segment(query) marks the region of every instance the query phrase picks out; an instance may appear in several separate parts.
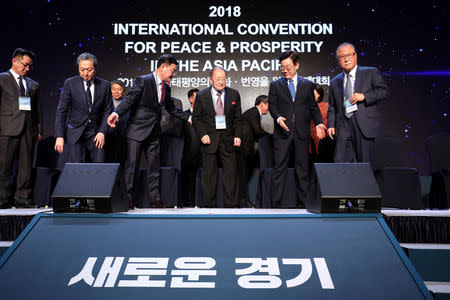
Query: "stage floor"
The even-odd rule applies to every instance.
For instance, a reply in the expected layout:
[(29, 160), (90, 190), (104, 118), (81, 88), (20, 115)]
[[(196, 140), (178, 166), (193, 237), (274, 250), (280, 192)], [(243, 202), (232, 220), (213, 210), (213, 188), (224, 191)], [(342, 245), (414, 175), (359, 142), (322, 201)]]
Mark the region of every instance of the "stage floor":
[[(302, 214), (313, 214), (304, 209), (288, 209), (246, 208), (192, 208), (148, 208), (142, 209), (136, 208), (127, 212), (119, 212), (123, 214), (147, 214), (151, 215), (184, 214), (190, 214), (194, 215), (201, 214), (228, 215), (240, 215), (255, 214), (259, 215), (264, 214), (288, 215), (293, 214), (297, 215)], [(392, 209), (382, 209), (380, 214), (390, 217), (395, 216), (414, 217), (450, 217), (450, 210), (414, 210)], [(0, 216), (28, 216), (46, 212), (52, 212), (52, 208), (26, 208), (20, 209), (13, 208), (9, 209), (4, 209), (0, 210)]]

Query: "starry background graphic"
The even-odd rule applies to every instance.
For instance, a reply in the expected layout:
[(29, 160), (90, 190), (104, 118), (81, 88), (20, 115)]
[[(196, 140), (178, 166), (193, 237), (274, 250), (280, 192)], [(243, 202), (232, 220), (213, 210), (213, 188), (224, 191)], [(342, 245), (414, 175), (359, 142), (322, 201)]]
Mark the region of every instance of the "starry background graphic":
[[(154, 1), (140, 1), (124, 2), (98, 1), (82, 2), (49, 0), (43, 1), (7, 1), (3, 3), (3, 15), (0, 21), (2, 47), (0, 51), (0, 71), (7, 71), (11, 66), (11, 55), (16, 47), (29, 48), (36, 53), (35, 69), (28, 75), (41, 84), (41, 103), (43, 108), (45, 137), (53, 135), (55, 115), (60, 93), (65, 79), (77, 74), (76, 57), (83, 52), (94, 53), (99, 60), (98, 76), (108, 80), (119, 78), (133, 78), (151, 72), (148, 61), (156, 59), (161, 53), (152, 54), (124, 53), (124, 41), (188, 41), (211, 41), (213, 50), (216, 42), (243, 41), (324, 41), (320, 53), (302, 53), (299, 73), (304, 76), (328, 76), (332, 78), (341, 72), (335, 58), (335, 47), (346, 40), (356, 46), (359, 65), (378, 67), (384, 75), (391, 90), (391, 95), (383, 104), (384, 135), (398, 136), (406, 141), (408, 149), (408, 166), (418, 168), (420, 175), (429, 175), (430, 171), (424, 144), (425, 138), (437, 132), (450, 130), (449, 114), (450, 110), (449, 6), (448, 1), (429, 1), (417, 2), (395, 1), (374, 1), (368, 4), (357, 1), (337, 1), (331, 4), (325, 1), (283, 1), (283, 8), (276, 1), (271, 5), (262, 5), (260, 1), (168, 1), (163, 3)], [(135, 23), (206, 24), (215, 23), (228, 24), (233, 30), (240, 23), (313, 23), (333, 23), (333, 35), (276, 36), (252, 35), (213, 36), (114, 36), (112, 23)], [(257, 95), (268, 93), (268, 87), (249, 88), (240, 86), (240, 76), (266, 76), (272, 78), (280, 75), (278, 71), (258, 71), (252, 72), (228, 71), (232, 81), (231, 86), (239, 90), (243, 101), (243, 111), (252, 105)], [(280, 53), (215, 53), (210, 54), (196, 54), (190, 53), (174, 54), (179, 60), (196, 59), (203, 61), (207, 59), (233, 60), (250, 59), (276, 59)], [(209, 18), (211, 5), (220, 6), (240, 6), (242, 15), (238, 17)], [(187, 88), (172, 87), (172, 95), (183, 100), (183, 109), (187, 108)], [(177, 77), (191, 76), (208, 77), (207, 72), (178, 72)], [(270, 126), (271, 120), (265, 117), (264, 122)], [(325, 85), (325, 101), (329, 87)]]

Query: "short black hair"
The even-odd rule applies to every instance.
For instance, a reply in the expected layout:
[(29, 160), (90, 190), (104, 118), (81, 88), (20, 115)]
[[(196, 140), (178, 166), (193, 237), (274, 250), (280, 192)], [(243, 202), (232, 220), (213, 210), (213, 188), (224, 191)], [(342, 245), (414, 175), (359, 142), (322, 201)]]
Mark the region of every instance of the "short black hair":
[(157, 63), (157, 67), (158, 69), (161, 65), (166, 64), (170, 65), (173, 64), (178, 65), (178, 62), (174, 56), (170, 54), (162, 54), (158, 59)]
[(192, 97), (194, 93), (198, 93), (199, 91), (199, 89), (195, 88), (190, 90), (189, 89), (187, 96), (188, 94), (188, 98), (191, 98)]
[(117, 84), (120, 85), (124, 90), (125, 88), (125, 83), (121, 80), (114, 80), (110, 82), (111, 87), (113, 84)]
[(95, 55), (94, 55), (90, 53), (84, 52), (85, 53), (81, 53), (77, 58), (77, 66), (78, 66), (80, 61), (83, 60), (91, 60), (93, 63), (96, 70), (98, 67), (98, 61)]
[(322, 86), (318, 84), (316, 84), (314, 85), (314, 89), (319, 95), (319, 97), (317, 103), (321, 103), (323, 101), (324, 95), (324, 91)]
[(293, 62), (294, 65), (298, 64), (300, 59), (300, 55), (298, 52), (291, 50), (287, 50), (280, 55), (279, 60), (280, 62), (288, 58), (291, 58)]
[(17, 48), (13, 53), (12, 59), (13, 58), (19, 57), (21, 58), (25, 55), (29, 56), (32, 61), (36, 60), (35, 59), (35, 55), (32, 51), (24, 49), (25, 48)]
[(266, 95), (261, 95), (257, 97), (255, 101), (255, 106), (258, 106), (261, 102), (266, 103), (268, 103), (268, 96)]

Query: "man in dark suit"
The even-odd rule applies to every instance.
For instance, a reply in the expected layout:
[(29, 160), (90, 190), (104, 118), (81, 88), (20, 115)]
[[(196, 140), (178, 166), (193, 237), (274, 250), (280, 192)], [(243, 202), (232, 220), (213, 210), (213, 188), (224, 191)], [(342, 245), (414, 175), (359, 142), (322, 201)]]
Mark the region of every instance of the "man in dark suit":
[(192, 120), (195, 129), (202, 142), (201, 147), (204, 171), (202, 177), (203, 203), (204, 207), (215, 207), (214, 198), (216, 191), (216, 187), (218, 171), (217, 159), (219, 158), (222, 164), (223, 168), (224, 199), (225, 207), (237, 207), (236, 182), (236, 172), (235, 147), (239, 147), (241, 143), (241, 103), (239, 91), (226, 87), (226, 82), (227, 76), (225, 70), (219, 67), (215, 67), (210, 72), (210, 82), (212, 87), (199, 91), (196, 98)]
[(347, 43), (343, 43), (338, 47), (336, 52), (339, 65), (345, 71), (331, 80), (329, 92), (328, 125), (327, 133), (331, 139), (336, 138), (336, 146), (334, 156), (335, 162), (373, 162), (373, 147), (375, 138), (380, 134), (381, 128), (381, 120), (380, 101), (386, 98), (389, 94), (388, 88), (378, 69), (371, 67), (361, 67), (357, 65), (357, 56), (354, 45)]
[(253, 203), (250, 201), (246, 192), (246, 185), (253, 169), (253, 165), (252, 163), (254, 144), (260, 138), (268, 134), (261, 126), (261, 121), (262, 115), (266, 115), (268, 112), (268, 96), (264, 95), (259, 95), (255, 101), (255, 106), (244, 112), (242, 116), (242, 140), (241, 145), (237, 150), (236, 155), (237, 159), (239, 199), (240, 207), (254, 207)]
[(12, 172), (13, 162), (17, 155), (18, 163), (17, 183), (15, 194), (15, 207), (35, 207), (31, 198), (32, 187), (31, 182), (31, 177), (33, 154), (33, 149), (36, 142), (40, 140), (42, 134), (41, 113), (39, 101), (39, 84), (26, 76), (32, 67), (35, 56), (32, 52), (21, 48), (19, 48), (14, 51), (12, 59), (12, 67), (8, 72), (0, 73), (0, 209), (10, 208), (12, 204), (13, 192), (10, 186)]
[(176, 107), (170, 95), (170, 88), (166, 82), (170, 82), (176, 72), (178, 63), (174, 56), (166, 54), (161, 56), (158, 60), (156, 71), (151, 74), (138, 77), (135, 80), (133, 86), (127, 95), (116, 108), (114, 112), (108, 117), (108, 124), (112, 127), (114, 127), (118, 119), (124, 117), (127, 111), (130, 111), (126, 128), (124, 134), (127, 139), (127, 151), (124, 166), (124, 175), (128, 201), (132, 204), (132, 197), (139, 169), (140, 158), (142, 153), (146, 156), (147, 164), (147, 176), (146, 180), (151, 203), (145, 203), (143, 207), (162, 207), (160, 195), (159, 181), (160, 167), (160, 142), (161, 128), (160, 123), (162, 116), (166, 111), (171, 113), (171, 115), (183, 120), (188, 120), (189, 117), (181, 110)]
[(272, 207), (280, 207), (291, 152), (293, 152), (294, 156), (295, 171), (297, 186), (297, 206), (301, 208), (311, 195), (312, 191), (312, 181), (309, 168), (309, 154), (310, 124), (312, 119), (316, 127), (319, 138), (325, 137), (325, 130), (319, 108), (315, 100), (314, 93), (314, 84), (310, 81), (304, 79), (297, 75), (297, 71), (299, 67), (299, 53), (289, 50), (281, 54), (279, 59), (281, 63), (281, 70), (283, 77), (271, 83), (269, 91), (269, 110), (274, 120), (274, 166), (272, 176)]
[[(116, 124), (117, 126), (113, 128), (109, 127), (105, 145), (105, 162), (110, 163), (122, 163), (124, 141), (123, 132), (125, 128), (126, 124), (127, 117), (123, 118)], [(111, 86), (112, 104), (115, 109), (123, 98), (125, 89), (125, 83), (120, 80), (114, 80), (111, 82)]]
[(105, 136), (108, 130), (107, 119), (112, 110), (110, 82), (95, 76), (98, 68), (98, 62), (96, 57), (89, 53), (81, 53), (77, 59), (77, 63), (79, 75), (67, 79), (64, 83), (56, 114), (55, 127), (56, 142), (55, 143), (55, 150), (61, 154), (64, 152), (63, 157), (63, 162), (85, 162), (86, 156), (88, 156), (91, 162), (104, 162), (105, 156), (103, 147), (105, 142)]
[[(186, 123), (184, 131), (184, 142), (182, 162), (182, 173), (181, 171), (182, 183), (183, 206), (191, 207), (195, 205), (195, 196), (196, 174), (201, 165), (200, 139), (197, 135), (191, 123)], [(196, 96), (199, 90), (195, 88), (188, 91), (188, 99), (191, 106), (184, 112), (192, 116)]]

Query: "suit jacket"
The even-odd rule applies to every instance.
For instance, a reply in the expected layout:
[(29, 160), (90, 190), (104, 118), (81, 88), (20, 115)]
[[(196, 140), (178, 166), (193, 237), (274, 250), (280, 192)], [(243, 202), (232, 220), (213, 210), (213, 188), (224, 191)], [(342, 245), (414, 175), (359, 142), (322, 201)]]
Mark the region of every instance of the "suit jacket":
[[(201, 142), (194, 128), (190, 123), (186, 122), (185, 126), (184, 135), (183, 159), (188, 162), (192, 162), (192, 164), (195, 164), (201, 157), (200, 146)], [(184, 112), (190, 115), (191, 115), (191, 113), (190, 109), (189, 109)]]
[(261, 118), (258, 108), (255, 106), (245, 111), (242, 117), (242, 139), (240, 149), (241, 153), (246, 157), (250, 154), (253, 148), (255, 141), (264, 136), (268, 134), (261, 126)]
[[(363, 93), (365, 96), (365, 100), (357, 103), (356, 119), (363, 135), (367, 138), (373, 138), (380, 134), (381, 128), (381, 114), (379, 101), (386, 98), (389, 94), (388, 88), (378, 69), (371, 67), (363, 67), (357, 66), (355, 78), (354, 89), (354, 93)], [(339, 128), (341, 124), (346, 118), (344, 112), (344, 89), (343, 85), (344, 81), (344, 72), (331, 79), (329, 94), (328, 123), (328, 128), (336, 128), (336, 135), (339, 135)]]
[(55, 131), (56, 137), (64, 137), (67, 144), (74, 144), (78, 141), (88, 124), (96, 131), (104, 133), (106, 135), (108, 131), (107, 119), (112, 110), (112, 106), (110, 86), (109, 82), (98, 77), (94, 77), (94, 98), (92, 110), (90, 114), (87, 101), (83, 79), (79, 76), (75, 76), (65, 80), (59, 102), (56, 114), (55, 127)]
[(224, 111), (226, 122), (226, 129), (220, 130), (216, 130), (215, 119), (216, 114), (214, 104), (211, 94), (212, 87), (201, 90), (197, 93), (193, 113), (192, 122), (197, 134), (200, 139), (205, 135), (209, 135), (211, 143), (208, 145), (201, 143), (201, 149), (209, 153), (213, 153), (217, 151), (221, 136), (225, 144), (225, 147), (228, 152), (234, 152), (234, 138), (236, 137), (241, 138), (241, 103), (239, 91), (227, 87), (225, 88)]
[(24, 127), (25, 121), (27, 119), (28, 128), (30, 128), (33, 137), (37, 137), (37, 134), (43, 134), (42, 129), (42, 125), (41, 110), (39, 100), (39, 84), (26, 76), (26, 87), (31, 103), (31, 111), (23, 111), (19, 110), (18, 98), (19, 96), (19, 87), (13, 75), (9, 71), (7, 72), (0, 73), (0, 130), (4, 136), (16, 136), (20, 134)]
[[(182, 137), (183, 135), (184, 122), (181, 120), (172, 116), (169, 112), (165, 112), (165, 120), (161, 120), (160, 124), (161, 126), (161, 134), (166, 135), (177, 137)], [(182, 104), (181, 100), (176, 98), (172, 97), (172, 99), (176, 107), (177, 107), (181, 110), (182, 108)]]
[[(268, 96), (269, 100), (269, 111), (274, 120), (274, 138), (287, 138), (289, 134), (295, 130), (299, 138), (304, 139), (310, 139), (310, 123), (312, 119), (315, 125), (323, 123), (319, 108), (314, 97), (314, 84), (310, 81), (302, 78), (298, 75), (298, 80), (297, 89), (294, 101), (293, 100), (285, 78), (283, 77), (271, 83)], [(285, 122), (290, 131), (288, 132), (283, 129), (277, 122), (278, 117), (282, 117), (287, 118)], [(293, 119), (295, 116), (295, 122)]]
[[(123, 117), (126, 112), (130, 110), (126, 129), (124, 135), (129, 138), (140, 142), (144, 140), (151, 134), (157, 136), (161, 136), (161, 128), (160, 124), (162, 113), (162, 107), (158, 100), (158, 96), (156, 86), (156, 81), (152, 73), (144, 76), (137, 77), (134, 82), (133, 86), (125, 97), (114, 111), (119, 115), (119, 118)], [(177, 118), (184, 120), (189, 118), (184, 112), (176, 107), (170, 95), (170, 87), (165, 84), (165, 97), (164, 104), (165, 110)]]

